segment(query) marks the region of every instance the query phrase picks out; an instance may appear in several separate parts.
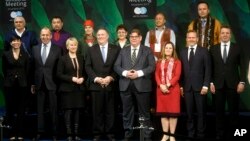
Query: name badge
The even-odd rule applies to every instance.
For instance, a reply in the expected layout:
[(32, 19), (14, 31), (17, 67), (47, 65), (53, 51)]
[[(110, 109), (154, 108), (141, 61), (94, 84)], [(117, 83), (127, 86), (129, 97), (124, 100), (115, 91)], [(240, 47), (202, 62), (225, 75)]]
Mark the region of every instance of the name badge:
[(155, 43), (154, 52), (161, 52), (161, 44), (159, 43)]

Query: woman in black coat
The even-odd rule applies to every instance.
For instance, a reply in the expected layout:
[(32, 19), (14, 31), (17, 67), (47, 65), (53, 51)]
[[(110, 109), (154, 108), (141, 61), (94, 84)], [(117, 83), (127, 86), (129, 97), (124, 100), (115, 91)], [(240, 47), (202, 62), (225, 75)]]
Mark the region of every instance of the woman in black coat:
[[(84, 83), (86, 79), (86, 74), (84, 64), (84, 60), (83, 56), (77, 54), (78, 42), (73, 36), (72, 38), (69, 38), (66, 42), (66, 46), (68, 50), (68, 54), (65, 55), (60, 58), (58, 63), (57, 70), (57, 75), (60, 80), (59, 93), (60, 91), (61, 97), (62, 102), (61, 100), (62, 109), (64, 109), (64, 115), (66, 128), (68, 137), (67, 140), (69, 141), (73, 140), (72, 138), (72, 134), (76, 135), (75, 136), (75, 140), (80, 140), (80, 139), (77, 134), (78, 134), (79, 120), (79, 110), (84, 107)], [(75, 122), (74, 123), (74, 133), (72, 133), (72, 126), (71, 121)]]
[[(11, 135), (10, 140), (23, 140), (22, 136), (24, 115), (26, 105), (27, 93), (28, 84), (29, 64), (29, 58), (22, 48), (22, 44), (21, 39), (19, 36), (12, 36), (10, 44), (12, 48), (10, 50), (6, 51), (3, 52), (2, 61), (2, 67), (4, 78), (4, 91), (6, 106), (6, 121), (11, 127)], [(15, 118), (14, 114), (18, 115)]]

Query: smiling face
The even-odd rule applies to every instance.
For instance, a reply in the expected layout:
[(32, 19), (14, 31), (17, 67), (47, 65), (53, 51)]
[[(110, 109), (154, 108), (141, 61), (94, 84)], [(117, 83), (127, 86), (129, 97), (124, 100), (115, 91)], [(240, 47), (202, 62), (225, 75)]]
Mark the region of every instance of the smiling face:
[(166, 21), (166, 20), (163, 14), (160, 13), (156, 15), (155, 18), (155, 23), (156, 27), (159, 27), (157, 28), (162, 27), (165, 25)]
[(13, 49), (19, 49), (21, 45), (21, 40), (19, 39), (13, 39), (10, 43)]
[(193, 46), (197, 44), (198, 43), (198, 39), (197, 34), (196, 32), (188, 32), (186, 36), (186, 41), (188, 46)]
[(77, 53), (78, 43), (78, 41), (74, 38), (69, 38), (66, 42), (66, 46), (70, 54), (71, 53)]
[(224, 42), (225, 43), (230, 41), (231, 37), (231, 32), (230, 28), (226, 28), (225, 27), (221, 28), (220, 34), (220, 38), (221, 42)]
[(51, 32), (49, 29), (50, 28), (43, 28), (40, 33), (40, 38), (43, 44), (47, 44), (51, 41), (52, 37)]
[(167, 43), (164, 49), (165, 53), (165, 54), (167, 58), (170, 57), (174, 56), (173, 55), (174, 48), (173, 48), (172, 44), (168, 43), (168, 45)]
[(121, 28), (121, 30), (120, 28), (117, 32), (117, 35), (119, 40), (123, 40), (126, 39), (127, 35), (127, 31), (126, 30)]
[(141, 35), (140, 35), (136, 32), (132, 32), (130, 35), (130, 42), (131, 46), (136, 47), (140, 45), (142, 39)]
[(100, 29), (98, 30), (96, 36), (97, 34), (97, 40), (99, 45), (106, 45), (104, 44), (108, 43), (109, 36), (107, 31), (103, 29)]

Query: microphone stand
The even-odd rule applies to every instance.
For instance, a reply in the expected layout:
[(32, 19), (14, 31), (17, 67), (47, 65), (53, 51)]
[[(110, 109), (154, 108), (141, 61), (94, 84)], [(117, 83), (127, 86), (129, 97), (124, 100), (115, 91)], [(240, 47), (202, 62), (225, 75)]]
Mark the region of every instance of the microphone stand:
[(133, 127), (133, 130), (138, 130), (139, 128), (140, 132), (140, 141), (144, 141), (144, 129), (153, 130), (155, 129), (153, 127), (149, 127), (144, 125), (145, 121), (145, 118), (141, 115), (139, 115), (139, 126)]

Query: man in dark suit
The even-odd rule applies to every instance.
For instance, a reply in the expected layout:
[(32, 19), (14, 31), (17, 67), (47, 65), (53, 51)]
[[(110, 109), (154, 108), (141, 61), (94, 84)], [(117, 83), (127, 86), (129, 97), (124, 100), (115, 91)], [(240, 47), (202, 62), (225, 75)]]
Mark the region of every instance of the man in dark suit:
[[(125, 140), (129, 140), (132, 137), (133, 133), (134, 111), (134, 107), (133, 98), (135, 96), (138, 107), (139, 115), (144, 118), (144, 126), (150, 127), (150, 94), (152, 90), (152, 85), (151, 76), (154, 71), (155, 67), (155, 61), (154, 56), (149, 47), (141, 45), (142, 36), (138, 29), (132, 29), (130, 36), (130, 40), (131, 46), (126, 47), (121, 50), (119, 55), (116, 61), (114, 69), (119, 74), (120, 78), (119, 82), (119, 86), (121, 98), (123, 105), (123, 125), (125, 130)], [(151, 131), (145, 128), (144, 133), (145, 140), (151, 140)]]
[(95, 136), (94, 141), (100, 140), (100, 135), (106, 133), (110, 141), (114, 141), (114, 119), (115, 115), (114, 110), (114, 89), (115, 91), (114, 85), (117, 75), (114, 71), (113, 68), (116, 59), (119, 53), (120, 49), (119, 47), (113, 45), (108, 43), (109, 35), (106, 29), (100, 28), (97, 32), (97, 40), (98, 44), (97, 44), (92, 47), (88, 49), (88, 53), (86, 57), (86, 61), (85, 66), (86, 71), (90, 80), (89, 90), (91, 91), (92, 101), (93, 123), (93, 132)]
[(33, 48), (33, 52), (34, 58), (33, 57), (34, 74), (33, 78), (34, 78), (33, 84), (31, 90), (34, 95), (35, 91), (37, 95), (37, 99), (38, 129), (38, 134), (36, 140), (39, 140), (40, 136), (40, 134), (44, 133), (44, 128), (45, 124), (44, 121), (44, 117), (45, 99), (48, 99), (51, 121), (52, 122), (51, 127), (53, 134), (54, 141), (56, 139), (55, 137), (56, 133), (57, 109), (57, 102), (56, 91), (57, 87), (56, 80), (56, 69), (58, 60), (61, 55), (61, 49), (58, 47), (52, 44), (51, 41), (52, 35), (50, 29), (46, 27), (44, 27), (43, 29), (42, 27), (40, 34), (40, 38), (42, 43), (38, 45)]
[(180, 58), (182, 62), (182, 80), (181, 84), (183, 88), (182, 88), (182, 94), (184, 98), (186, 106), (187, 118), (187, 128), (189, 137), (195, 137), (194, 111), (194, 107), (196, 107), (197, 115), (197, 129), (196, 133), (198, 138), (204, 138), (205, 134), (206, 122), (205, 118), (206, 114), (206, 99), (211, 76), (211, 62), (208, 50), (197, 45), (198, 39), (196, 31), (190, 30), (192, 31), (188, 31), (186, 37), (187, 47), (180, 52)]
[(231, 30), (229, 26), (221, 26), (220, 36), (221, 42), (211, 48), (210, 53), (211, 51), (212, 64), (213, 68), (212, 69), (212, 80), (210, 86), (211, 93), (214, 94), (215, 99), (216, 117), (216, 129), (217, 139), (223, 139), (225, 134), (225, 126), (224, 128), (225, 122), (225, 106), (226, 100), (228, 105), (228, 111), (230, 116), (229, 121), (229, 128), (227, 129), (231, 129), (234, 131), (230, 134), (232, 138), (234, 132), (237, 127), (239, 107), (239, 99), (240, 95), (239, 94), (243, 92), (246, 79), (246, 71), (244, 57), (240, 47), (236, 46), (234, 43), (230, 42), (231, 36)]

